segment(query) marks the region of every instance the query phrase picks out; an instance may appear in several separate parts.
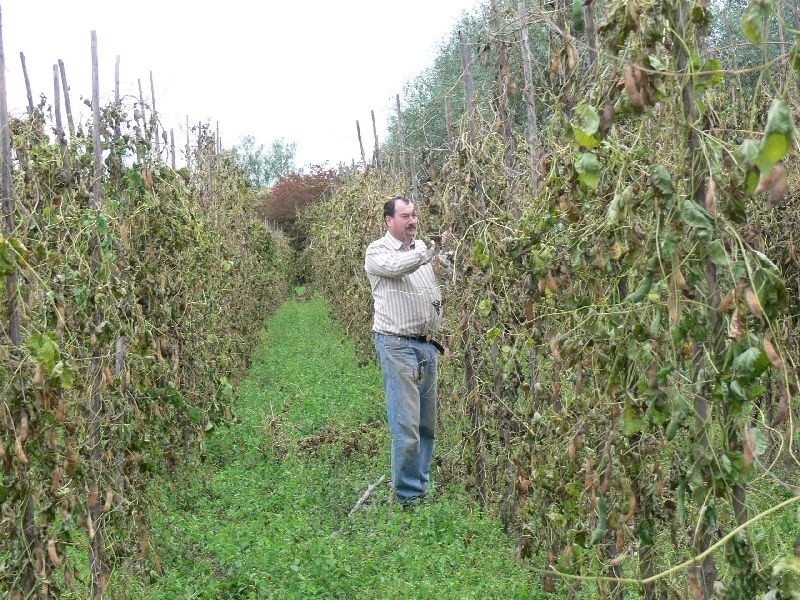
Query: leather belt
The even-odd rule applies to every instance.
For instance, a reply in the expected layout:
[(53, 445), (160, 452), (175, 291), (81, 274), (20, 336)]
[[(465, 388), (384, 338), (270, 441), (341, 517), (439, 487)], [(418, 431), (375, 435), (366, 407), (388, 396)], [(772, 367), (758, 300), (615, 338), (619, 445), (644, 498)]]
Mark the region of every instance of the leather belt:
[(401, 335), (397, 336), (400, 337), (414, 341), (422, 343), (427, 343), (431, 341), (427, 336), (412, 336)]
[(444, 354), (444, 347), (440, 343), (433, 339), (426, 336), (419, 336), (397, 335), (398, 337), (406, 339), (420, 343), (429, 343), (433, 345), (440, 354)]

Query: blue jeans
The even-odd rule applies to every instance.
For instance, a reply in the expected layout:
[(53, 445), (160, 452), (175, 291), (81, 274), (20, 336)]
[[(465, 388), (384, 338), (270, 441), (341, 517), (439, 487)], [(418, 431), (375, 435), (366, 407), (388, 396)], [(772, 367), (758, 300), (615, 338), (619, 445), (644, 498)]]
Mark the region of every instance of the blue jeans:
[(392, 438), (391, 467), (393, 486), (397, 499), (403, 503), (425, 495), (430, 478), (430, 467), (434, 446), (434, 432), (436, 416), (437, 352), (433, 344), (374, 332), (374, 342), (381, 366), (386, 397), (388, 422)]

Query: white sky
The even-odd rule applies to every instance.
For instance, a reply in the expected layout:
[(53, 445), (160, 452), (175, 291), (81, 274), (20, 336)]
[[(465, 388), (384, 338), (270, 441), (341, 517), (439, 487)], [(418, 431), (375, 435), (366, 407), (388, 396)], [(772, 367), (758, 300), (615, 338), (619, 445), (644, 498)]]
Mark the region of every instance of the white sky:
[(222, 142), (227, 148), (249, 134), (266, 147), (277, 137), (297, 144), (297, 165), (360, 161), (355, 122), (359, 120), (367, 156), (374, 144), (370, 110), (375, 111), (380, 141), (385, 137), (385, 123), (395, 111), (395, 95), (402, 92), (405, 83), (430, 65), (440, 43), (451, 32), (464, 12), (471, 12), (481, 3), (477, 0), (261, 0), (226, 0), (222, 2), (175, 0), (0, 0), (10, 110), (20, 115), (25, 110), (26, 98), (19, 52), (24, 52), (35, 103), (43, 92), (51, 104), (53, 96), (52, 65), (64, 60), (73, 110), (84, 107), (80, 97), (91, 98), (91, 30), (97, 31), (100, 67), (101, 103), (113, 100), (115, 58), (120, 55), (121, 93), (138, 96), (137, 79), (141, 79), (147, 103), (150, 97), (149, 70), (153, 70), (157, 109), (166, 128), (174, 128), (178, 147), (185, 145), (185, 120), (219, 123)]

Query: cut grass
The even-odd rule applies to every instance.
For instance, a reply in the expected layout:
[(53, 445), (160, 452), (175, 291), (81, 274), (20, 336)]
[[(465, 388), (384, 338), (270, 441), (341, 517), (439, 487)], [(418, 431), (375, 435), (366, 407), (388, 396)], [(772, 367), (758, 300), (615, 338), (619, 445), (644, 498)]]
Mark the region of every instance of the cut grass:
[(380, 375), (374, 364), (358, 367), (354, 350), (330, 320), (323, 300), (308, 302), (287, 302), (269, 322), (248, 377), (240, 387), (233, 424), (213, 428), (207, 441), (204, 462), (181, 474), (175, 483), (153, 486), (152, 547), (147, 575), (113, 579), (109, 597), (194, 598), (542, 598), (536, 575), (516, 564), (512, 540), (504, 535), (499, 522), (476, 511), (460, 486), (439, 489), (433, 502), (408, 513), (391, 504), (388, 486), (380, 485), (352, 519), (347, 514), (369, 484), (388, 474), (389, 440), (384, 422), (384, 403)]

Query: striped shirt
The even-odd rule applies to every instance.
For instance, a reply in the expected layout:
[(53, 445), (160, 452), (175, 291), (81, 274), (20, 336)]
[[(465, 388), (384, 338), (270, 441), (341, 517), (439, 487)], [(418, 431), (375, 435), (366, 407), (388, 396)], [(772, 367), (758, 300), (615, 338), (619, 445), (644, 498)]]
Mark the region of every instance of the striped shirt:
[(388, 334), (408, 336), (431, 336), (436, 332), (441, 321), (441, 294), (430, 261), (434, 253), (420, 240), (413, 241), (410, 248), (402, 249), (402, 242), (387, 232), (385, 236), (372, 242), (366, 250), (365, 269), (372, 288), (374, 303), (374, 314), (373, 331)]

